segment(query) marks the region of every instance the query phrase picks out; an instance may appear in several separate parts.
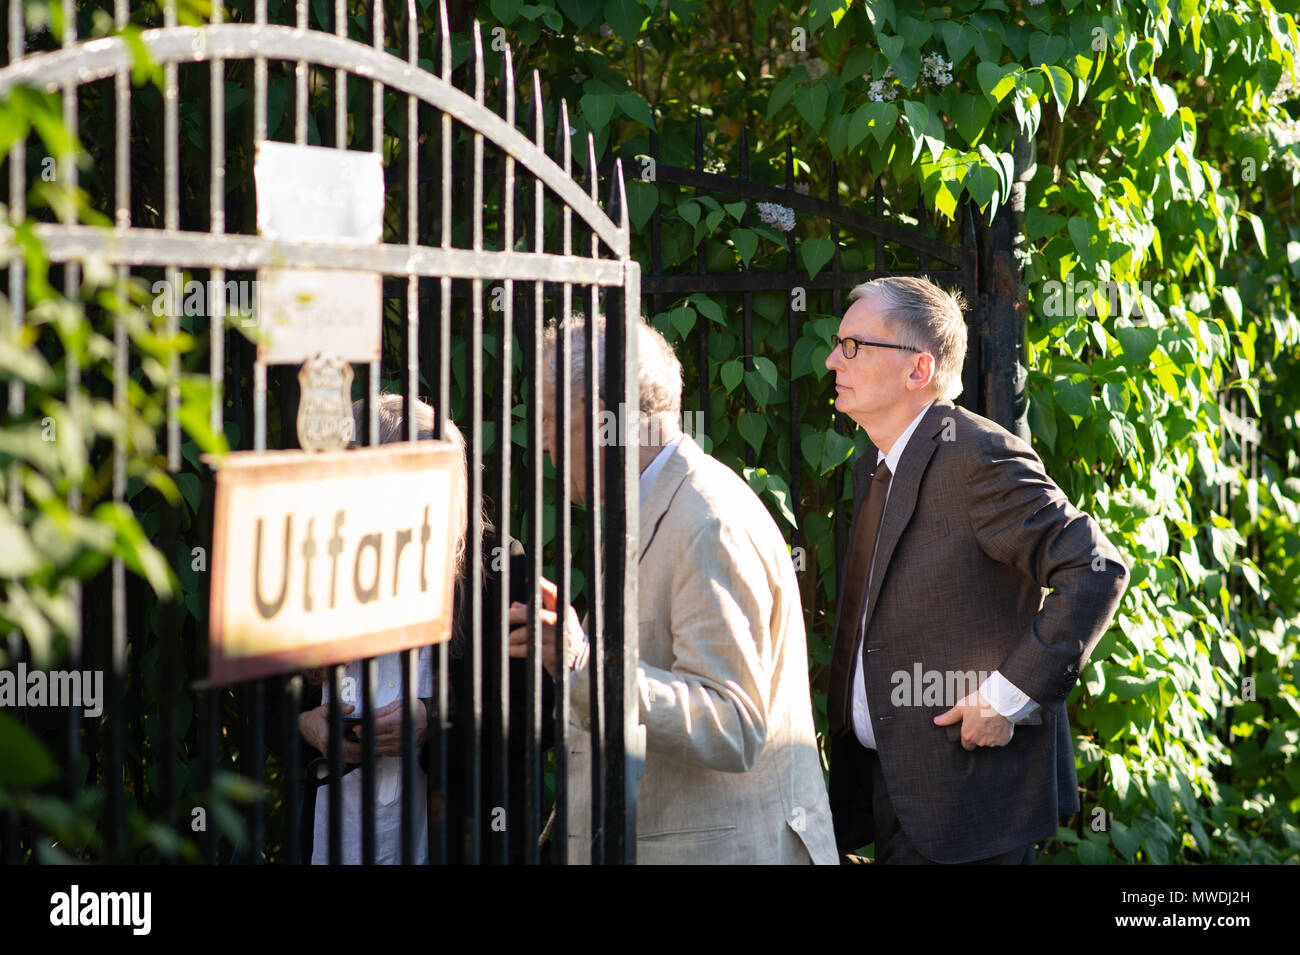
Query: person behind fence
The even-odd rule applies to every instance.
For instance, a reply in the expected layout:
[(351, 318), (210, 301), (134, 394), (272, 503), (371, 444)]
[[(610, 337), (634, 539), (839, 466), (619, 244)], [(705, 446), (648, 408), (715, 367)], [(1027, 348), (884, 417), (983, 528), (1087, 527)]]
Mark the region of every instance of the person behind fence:
[(873, 444), (854, 466), (855, 517), (841, 582), (827, 704), (831, 732), (830, 793), (839, 847), (848, 854), (873, 842), (876, 863), (1033, 863), (1035, 842), (1056, 836), (1060, 814), (1079, 810), (1076, 775), (1065, 700), (1109, 624), (1129, 577), (1120, 555), (1092, 518), (1073, 507), (1028, 443), (993, 422), (952, 404), (959, 393), (968, 333), (960, 299), (920, 277), (887, 277), (856, 287), (826, 363), (836, 378), (836, 407), (864, 429)]
[[(680, 429), (682, 370), (669, 343), (642, 320), (636, 326), (641, 420), (618, 432), (640, 437), (638, 594), (640, 652), (635, 689), (646, 740), (645, 771), (638, 785), (636, 854), (639, 863), (834, 863), (838, 862), (811, 710), (803, 612), (790, 552), (768, 510), (735, 472), (709, 455)], [(543, 663), (551, 674), (562, 665), (571, 669), (569, 850), (571, 863), (591, 860), (591, 766), (589, 669), (593, 666), (576, 613), (565, 607), (565, 659), (558, 662), (555, 650), (556, 588), (544, 581)], [(583, 322), (573, 325), (570, 375), (573, 405), (570, 432), (574, 501), (591, 507), (600, 503), (585, 501), (584, 402)], [(553, 416), (558, 327), (548, 329), (543, 370), (545, 448), (554, 457), (558, 425)], [(529, 643), (526, 607), (512, 607), (511, 654), (523, 656)], [(593, 326), (599, 356), (605, 356), (605, 325), (599, 318)], [(597, 391), (604, 393), (604, 365), (597, 369)]]
[[(416, 864), (429, 861), (428, 826), (442, 815), (447, 821), (447, 862), (457, 864), (465, 859), (465, 739), (466, 721), (456, 719), (456, 699), (469, 689), (468, 643), (466, 458), (464, 437), (449, 418), (446, 436), (458, 450), (459, 494), (455, 503), (457, 535), (453, 632), (449, 648), (446, 778), (445, 792), (427, 793), (425, 738), (432, 731), (435, 651), (427, 646), (419, 650), (416, 728), (420, 770), (416, 774), (417, 806), (429, 808), (416, 813)], [(378, 693), (375, 701), (376, 765), (376, 863), (401, 863), (401, 673), (399, 652), (376, 658)], [(524, 823), (522, 772), (510, 773), (506, 826), (494, 825), (488, 782), (481, 785), (480, 832), (482, 858), (492, 858), (494, 840), (509, 839), (509, 860), (523, 862), (527, 829)], [(343, 775), (343, 863), (361, 863), (361, 770)], [(524, 766), (525, 667), (522, 661), (511, 661), (509, 760), (511, 768)], [(492, 588), (499, 586), (499, 574), (491, 568), (500, 545), (495, 529), (484, 519), (482, 572), (485, 615), (483, 634), (497, 631), (493, 610), (500, 604)], [(321, 704), (301, 714), (298, 725), (306, 743), (327, 758), (329, 686), (321, 686)], [(378, 398), (379, 438), (381, 445), (406, 439), (401, 395), (385, 393)], [(311, 856), (313, 864), (328, 863), (329, 785), (321, 785), (315, 809)], [(510, 540), (505, 551), (509, 556), (511, 598), (522, 600), (527, 592), (527, 563), (518, 541)], [(347, 665), (344, 677), (344, 715), (359, 716), (362, 669), (358, 660)], [(434, 408), (419, 400), (414, 407), (418, 440), (431, 440), (434, 434)], [(551, 698), (543, 688), (542, 746), (549, 749), (552, 720), (548, 720)], [(361, 763), (361, 743), (343, 741), (343, 761), (349, 765)], [(365, 440), (364, 402), (353, 404), (354, 435)], [(494, 765), (492, 738), (484, 732), (482, 762), (485, 773)], [(492, 666), (495, 641), (484, 640), (484, 672)], [(320, 686), (324, 671), (315, 671), (314, 683)], [(353, 731), (361, 739), (360, 725)]]

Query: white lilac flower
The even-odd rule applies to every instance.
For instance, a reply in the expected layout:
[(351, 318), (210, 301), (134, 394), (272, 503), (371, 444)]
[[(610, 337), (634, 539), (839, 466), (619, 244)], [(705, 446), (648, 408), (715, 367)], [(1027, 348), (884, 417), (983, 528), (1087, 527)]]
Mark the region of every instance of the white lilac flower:
[(1043, 4), (1046, 0), (1028, 0), (1030, 6), (1038, 6)]
[(947, 86), (953, 81), (951, 72), (953, 64), (938, 53), (931, 53), (924, 58), (922, 64), (922, 78), (935, 83), (940, 86)]
[(824, 61), (819, 58), (809, 58), (805, 64), (806, 73), (809, 80), (815, 80), (819, 79), (827, 74), (828, 69)]
[(771, 225), (783, 232), (791, 232), (795, 226), (795, 214), (793, 209), (776, 203), (764, 202), (758, 202), (757, 207), (761, 221)]
[(892, 101), (896, 99), (898, 94), (896, 89), (892, 86), (885, 86), (884, 80), (877, 80), (872, 83), (868, 93), (868, 98), (874, 101)]
[(607, 24), (602, 24), (599, 30), (600, 35), (605, 38), (611, 38), (615, 35), (613, 29)]
[(722, 175), (726, 172), (725, 160), (714, 156), (706, 161), (703, 170), (706, 173)]

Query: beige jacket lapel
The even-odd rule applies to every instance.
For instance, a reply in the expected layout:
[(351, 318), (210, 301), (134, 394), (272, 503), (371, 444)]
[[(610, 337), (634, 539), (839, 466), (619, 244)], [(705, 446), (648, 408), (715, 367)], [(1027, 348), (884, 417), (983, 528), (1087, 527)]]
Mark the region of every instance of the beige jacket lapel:
[(640, 550), (639, 559), (643, 559), (656, 534), (663, 519), (686, 477), (698, 459), (703, 456), (703, 452), (688, 434), (683, 436), (674, 453), (669, 457), (657, 478), (648, 498), (640, 510), (639, 532)]

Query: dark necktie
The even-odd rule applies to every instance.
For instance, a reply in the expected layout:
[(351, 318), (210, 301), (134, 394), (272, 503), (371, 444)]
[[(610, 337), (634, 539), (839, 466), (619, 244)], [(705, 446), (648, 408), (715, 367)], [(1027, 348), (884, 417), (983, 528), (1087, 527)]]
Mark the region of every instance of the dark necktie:
[(859, 627), (866, 598), (876, 539), (882, 518), (888, 490), (892, 474), (883, 459), (877, 467), (867, 494), (863, 512), (857, 522), (844, 581), (845, 595), (837, 636), (837, 656), (846, 663), (841, 674), (847, 677), (846, 685), (838, 687), (842, 695), (842, 725), (848, 726), (848, 711), (852, 688), (851, 662), (857, 644)]

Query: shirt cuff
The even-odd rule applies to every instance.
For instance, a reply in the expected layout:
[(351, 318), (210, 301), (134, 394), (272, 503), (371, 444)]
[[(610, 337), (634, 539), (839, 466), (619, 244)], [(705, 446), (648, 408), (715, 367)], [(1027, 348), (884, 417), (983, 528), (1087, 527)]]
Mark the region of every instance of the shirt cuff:
[(590, 649), (589, 638), (584, 638), (581, 648), (574, 663), (570, 668), (571, 672), (576, 672), (583, 669), (586, 664)]
[(1015, 724), (1035, 712), (1039, 705), (997, 671), (993, 671), (980, 686), (979, 691), (997, 713)]

